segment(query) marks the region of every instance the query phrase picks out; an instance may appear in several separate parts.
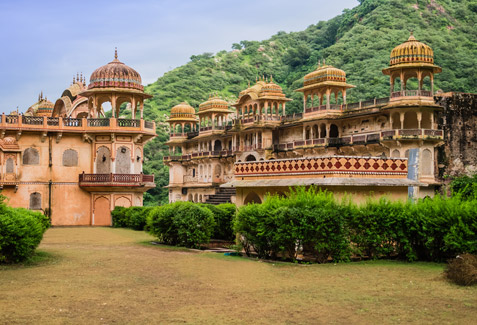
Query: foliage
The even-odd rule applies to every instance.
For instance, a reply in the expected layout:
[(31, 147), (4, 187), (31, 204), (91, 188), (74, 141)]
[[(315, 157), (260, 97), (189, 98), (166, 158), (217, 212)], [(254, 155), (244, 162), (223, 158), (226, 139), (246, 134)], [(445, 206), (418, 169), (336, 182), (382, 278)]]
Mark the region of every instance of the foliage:
[(345, 221), (345, 212), (340, 205), (336, 203), (331, 192), (316, 191), (313, 187), (308, 190), (301, 188), (291, 189), (287, 198), (276, 196), (269, 196), (262, 205), (253, 204), (242, 207), (239, 211), (235, 220), (235, 228), (248, 255), (252, 249), (262, 258), (272, 258), (283, 257), (295, 260), (301, 247), (315, 258), (319, 262), (324, 262), (331, 258), (336, 261), (349, 260), (349, 243)]
[(217, 205), (206, 204), (202, 204), (202, 206), (210, 210), (214, 217), (215, 226), (212, 238), (216, 239), (229, 240), (234, 240), (235, 236), (232, 223), (236, 212), (236, 206), (231, 203), (225, 203)]
[(352, 255), (372, 258), (395, 257), (409, 261), (420, 260), (441, 262), (462, 253), (477, 253), (477, 200), (463, 200), (460, 195), (449, 198), (438, 196), (412, 202), (393, 202), (386, 198), (378, 200), (369, 200), (361, 206), (354, 205), (348, 198), (338, 203), (331, 193), (317, 191), (312, 187), (307, 190), (300, 188), (291, 191), (288, 197), (269, 196), (262, 205), (252, 204), (240, 208), (234, 221), (235, 229), (247, 254), (254, 251), (262, 258), (275, 258), (280, 256), (295, 259), (302, 248), (305, 253), (313, 255), (318, 262), (326, 262), (330, 257), (335, 261), (347, 260)]
[(391, 50), (407, 39), (412, 29), (417, 38), (434, 48), (435, 63), (443, 68), (443, 72), (435, 76), (435, 89), (447, 91), (477, 92), (477, 29), (475, 25), (477, 18), (477, 2), (473, 0), (451, 1), (447, 0), (423, 1), (362, 0), (358, 6), (350, 10), (346, 9), (337, 17), (311, 25), (305, 31), (286, 33), (281, 31), (266, 41), (241, 41), (232, 44), (232, 51), (222, 51), (214, 55), (210, 53), (192, 56), (190, 62), (166, 73), (144, 89), (155, 97), (145, 103), (145, 119), (156, 121), (158, 137), (145, 146), (144, 173), (155, 173), (156, 188), (149, 190), (144, 197), (145, 205), (154, 205), (168, 203), (168, 191), (164, 186), (168, 184), (168, 169), (161, 160), (167, 153), (168, 126), (165, 121), (172, 107), (184, 100), (195, 107), (207, 99), (210, 92), (218, 92), (220, 96), (232, 103), (236, 100), (239, 92), (258, 76), (271, 76), (282, 87), (285, 94), (294, 100), (287, 104), (287, 114), (303, 112), (301, 94), (293, 91), (302, 85), (304, 75), (315, 70), (319, 58), (347, 72), (348, 83), (358, 86), (347, 93), (348, 102), (389, 96), (389, 79), (380, 71), (388, 65)]
[(40, 243), (43, 237), (44, 232), (49, 228), (50, 224), (49, 219), (41, 213), (21, 208), (12, 208), (5, 205), (2, 198), (0, 205), (0, 263), (15, 263), (20, 262), (32, 256), (36, 248)]
[(453, 179), (450, 185), (453, 195), (461, 195), (465, 199), (473, 198), (477, 200), (477, 173), (472, 176), (468, 176), (464, 175), (464, 176), (457, 177)]
[(126, 208), (117, 206), (111, 213), (113, 222), (113, 227), (121, 227), (130, 228), (136, 230), (144, 230), (146, 223), (147, 216), (152, 209), (152, 207), (147, 207), (135, 206)]
[(477, 255), (467, 254), (462, 254), (451, 260), (447, 266), (445, 273), (446, 277), (451, 281), (459, 285), (466, 286), (477, 285)]
[(213, 234), (215, 225), (213, 213), (205, 207), (191, 202), (176, 202), (160, 206), (152, 209), (147, 219), (147, 230), (153, 235), (163, 242), (172, 245), (199, 248), (201, 244), (208, 242)]

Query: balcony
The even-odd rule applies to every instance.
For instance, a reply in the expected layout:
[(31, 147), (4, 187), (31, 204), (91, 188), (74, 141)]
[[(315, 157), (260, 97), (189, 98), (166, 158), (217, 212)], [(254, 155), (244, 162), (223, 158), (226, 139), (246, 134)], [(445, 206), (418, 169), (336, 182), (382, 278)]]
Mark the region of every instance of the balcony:
[(302, 149), (308, 147), (324, 146), (325, 147), (339, 147), (349, 145), (366, 145), (376, 143), (385, 140), (415, 139), (434, 140), (443, 140), (443, 130), (425, 129), (397, 129), (395, 130), (391, 130), (373, 133), (351, 135), (338, 138), (322, 138), (302, 140), (295, 140), (295, 141), (283, 144), (274, 144), (274, 151), (282, 151), (298, 149)]
[(131, 119), (101, 118), (72, 118), (50, 117), (15, 115), (9, 115), (1, 114), (0, 129), (9, 130), (24, 130), (61, 132), (65, 131), (72, 132), (105, 132), (103, 131), (120, 132), (147, 133), (155, 136), (155, 122), (151, 122), (142, 120)]
[(154, 179), (154, 175), (134, 174), (84, 174), (79, 174), (79, 186), (88, 191), (130, 191), (130, 190), (143, 192), (155, 187)]
[(188, 161), (192, 159), (214, 158), (221, 158), (230, 157), (234, 155), (232, 150), (224, 150), (220, 151), (212, 151), (194, 152), (190, 154), (180, 155), (164, 156), (163, 159), (164, 162), (179, 161)]

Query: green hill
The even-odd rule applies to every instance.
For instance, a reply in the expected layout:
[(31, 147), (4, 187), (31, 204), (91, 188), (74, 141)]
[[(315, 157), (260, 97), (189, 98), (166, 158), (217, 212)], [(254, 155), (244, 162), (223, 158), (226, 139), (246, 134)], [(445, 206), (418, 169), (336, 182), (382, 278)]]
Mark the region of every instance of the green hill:
[(302, 112), (302, 94), (293, 91), (302, 85), (304, 75), (314, 70), (319, 60), (326, 59), (327, 63), (344, 70), (347, 74), (348, 82), (357, 86), (347, 94), (348, 102), (388, 96), (389, 92), (389, 79), (380, 71), (388, 66), (390, 53), (393, 48), (407, 39), (411, 30), (417, 39), (431, 46), (434, 51), (435, 63), (443, 68), (443, 72), (435, 77), (435, 88), (447, 91), (477, 92), (477, 0), (399, 0), (362, 0), (358, 6), (330, 20), (311, 25), (304, 31), (291, 33), (279, 32), (268, 40), (233, 43), (231, 51), (222, 51), (216, 54), (208, 53), (192, 56), (190, 61), (184, 65), (166, 73), (155, 82), (147, 86), (145, 91), (155, 96), (145, 106), (145, 118), (158, 121), (158, 137), (146, 146), (145, 172), (155, 174), (157, 187), (146, 194), (145, 205), (167, 201), (168, 191), (162, 187), (168, 184), (168, 168), (162, 164), (162, 156), (167, 154), (167, 147), (162, 144), (168, 139), (166, 117), (172, 107), (185, 100), (195, 107), (207, 99), (210, 93), (217, 92), (226, 100), (233, 102), (240, 91), (246, 88), (249, 81), (253, 83), (257, 76), (273, 76), (274, 81), (281, 85), (286, 95), (295, 100), (287, 104), (287, 113)]

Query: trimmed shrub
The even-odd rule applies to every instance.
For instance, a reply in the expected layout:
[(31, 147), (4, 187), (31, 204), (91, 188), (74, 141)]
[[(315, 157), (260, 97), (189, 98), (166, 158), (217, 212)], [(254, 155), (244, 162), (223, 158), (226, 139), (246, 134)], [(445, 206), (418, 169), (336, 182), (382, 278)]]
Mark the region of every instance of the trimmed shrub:
[(136, 230), (144, 230), (146, 223), (147, 216), (154, 207), (146, 207), (138, 206), (130, 207), (126, 208), (117, 206), (111, 213), (113, 222), (113, 227), (117, 227), (130, 228)]
[(459, 285), (465, 286), (476, 285), (477, 283), (477, 256), (469, 254), (462, 254), (449, 262), (445, 272), (445, 276), (451, 281)]
[(211, 238), (231, 241), (235, 239), (235, 234), (233, 230), (233, 219), (235, 215), (237, 210), (235, 205), (231, 203), (225, 203), (220, 205), (202, 204), (202, 206), (208, 209), (213, 213), (215, 224), (214, 232)]
[(235, 230), (239, 233), (239, 238), (247, 254), (251, 252), (251, 247), (262, 258), (273, 258), (282, 257), (295, 260), (301, 250), (311, 255), (319, 262), (324, 262), (331, 257), (335, 261), (349, 260), (350, 247), (345, 220), (346, 208), (339, 205), (335, 202), (332, 193), (324, 191), (317, 191), (313, 188), (308, 189), (302, 188), (291, 189), (288, 197), (269, 196), (262, 205), (253, 204), (242, 207), (237, 214), (234, 223)]
[(119, 228), (123, 227), (127, 227), (126, 216), (126, 212), (127, 208), (119, 206), (116, 206), (112, 212), (111, 211), (112, 222), (112, 226), (115, 227)]
[(215, 225), (214, 216), (210, 210), (200, 205), (189, 202), (177, 202), (168, 204), (152, 209), (147, 219), (147, 230), (163, 242), (167, 244), (196, 248), (199, 248), (201, 244), (209, 242), (214, 230)]
[(37, 247), (40, 243), (46, 230), (50, 225), (49, 219), (41, 213), (21, 208), (14, 208), (8, 207), (2, 203), (0, 206), (0, 263), (15, 263), (23, 261), (32, 255)]

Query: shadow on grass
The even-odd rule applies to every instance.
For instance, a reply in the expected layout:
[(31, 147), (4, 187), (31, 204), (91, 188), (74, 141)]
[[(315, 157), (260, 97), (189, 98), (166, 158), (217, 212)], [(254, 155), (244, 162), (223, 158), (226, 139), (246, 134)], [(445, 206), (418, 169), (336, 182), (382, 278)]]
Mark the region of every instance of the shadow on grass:
[(27, 268), (38, 267), (54, 264), (56, 264), (62, 259), (61, 256), (48, 252), (40, 250), (36, 250), (32, 256), (26, 260), (19, 263), (9, 264), (0, 264), (0, 271), (5, 270), (10, 270), (23, 268)]
[(200, 250), (183, 247), (178, 246), (174, 246), (168, 245), (153, 241), (139, 241), (141, 242), (136, 242), (140, 245), (151, 247), (155, 247), (166, 250), (175, 251), (187, 252), (194, 253), (200, 252)]

